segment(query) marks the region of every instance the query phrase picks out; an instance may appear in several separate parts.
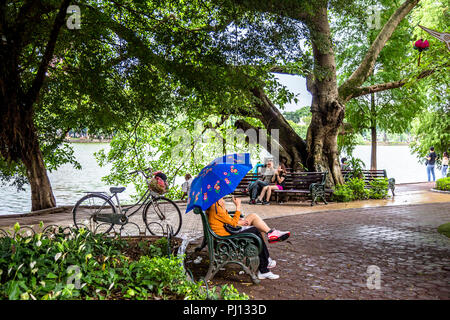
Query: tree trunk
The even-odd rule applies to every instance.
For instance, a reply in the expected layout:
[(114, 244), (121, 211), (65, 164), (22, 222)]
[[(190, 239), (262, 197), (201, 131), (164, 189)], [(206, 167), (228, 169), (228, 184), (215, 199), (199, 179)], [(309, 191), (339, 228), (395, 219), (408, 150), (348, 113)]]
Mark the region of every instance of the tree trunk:
[[(250, 91), (258, 99), (253, 105), (260, 115), (256, 115), (264, 125), (267, 132), (270, 136), (272, 130), (278, 130), (278, 141), (270, 140), (272, 141), (267, 141), (268, 148), (267, 152), (272, 153), (273, 147), (279, 147), (279, 153), (280, 159), (275, 159), (280, 161), (284, 158), (286, 165), (296, 171), (303, 171), (306, 165), (307, 151), (305, 142), (288, 123), (281, 113), (265, 94), (263, 89), (255, 88)], [(237, 121), (235, 125), (245, 131), (251, 128), (249, 125), (242, 121)]]
[(371, 164), (371, 170), (376, 170), (377, 168), (377, 140), (376, 119), (376, 114), (375, 97), (373, 92), (371, 95), (371, 110), (370, 114), (371, 118)]
[(33, 132), (34, 139), (27, 144), (27, 151), (25, 151), (22, 160), (27, 170), (27, 176), (31, 189), (32, 211), (55, 207), (56, 203), (44, 163), (41, 151), (35, 133)]
[(371, 167), (370, 165), (371, 170), (377, 170), (377, 132), (376, 127), (371, 126), (373, 127), (369, 128), (371, 129)]
[[(1, 30), (3, 35), (0, 45), (0, 154), (8, 163), (21, 161), (26, 168), (28, 180), (31, 187), (32, 211), (54, 207), (56, 203), (47, 174), (39, 144), (37, 132), (33, 122), (34, 112), (33, 106), (37, 101), (47, 73), (48, 67), (53, 56), (58, 36), (61, 28), (64, 24), (67, 9), (71, 0), (62, 0), (53, 24), (49, 33), (48, 40), (42, 53), (35, 75), (26, 91), (24, 90), (26, 82), (21, 78), (21, 64), (20, 57), (32, 36), (24, 36), (29, 30), (33, 30), (32, 26), (37, 24), (41, 20), (35, 19), (53, 7), (44, 8), (36, 1), (27, 1), (20, 10), (16, 23)], [(24, 25), (28, 25), (25, 31)]]
[(307, 135), (307, 148), (308, 154), (307, 165), (310, 171), (329, 171), (327, 185), (343, 184), (343, 179), (340, 167), (337, 143), (338, 131), (343, 122), (345, 108), (343, 104), (339, 99), (336, 75), (336, 64), (333, 51), (331, 36), (326, 7), (319, 9), (315, 12), (314, 17), (308, 25), (310, 30), (315, 65), (314, 66), (314, 75), (307, 76), (307, 87), (313, 96), (311, 108), (312, 118)]
[[(14, 97), (21, 95), (16, 93), (9, 96), (1, 95), (1, 100), (3, 107), (3, 115), (1, 124), (7, 130), (1, 130), (1, 140), (8, 142), (7, 146), (12, 146), (8, 149), (3, 148), (1, 154), (6, 161), (11, 162), (21, 161), (25, 167), (27, 176), (31, 189), (32, 211), (55, 207), (56, 204), (39, 145), (38, 139), (33, 121), (33, 110), (24, 104), (16, 101), (23, 101)], [(22, 108), (18, 107), (22, 104)]]

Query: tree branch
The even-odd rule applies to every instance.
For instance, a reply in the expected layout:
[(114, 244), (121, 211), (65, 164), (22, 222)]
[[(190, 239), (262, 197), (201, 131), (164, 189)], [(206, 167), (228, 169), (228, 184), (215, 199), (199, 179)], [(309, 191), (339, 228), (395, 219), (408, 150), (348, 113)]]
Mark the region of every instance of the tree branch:
[(351, 98), (351, 92), (353, 88), (356, 88), (362, 85), (372, 72), (376, 61), (379, 54), (403, 18), (417, 5), (420, 0), (406, 0), (392, 15), (382, 29), (369, 49), (358, 68), (353, 73), (339, 88), (339, 95), (342, 100), (347, 101)]
[[(402, 79), (402, 80), (373, 85), (371, 86), (357, 88), (353, 90), (349, 98), (353, 98), (373, 93), (380, 92), (392, 89), (399, 88), (405, 85), (408, 81), (408, 79)], [(430, 70), (426, 70), (420, 73), (416, 78), (416, 80), (419, 80), (427, 77), (431, 75), (436, 72), (436, 69), (432, 69)]]
[(45, 51), (40, 64), (36, 75), (33, 81), (31, 86), (26, 95), (25, 104), (30, 108), (36, 100), (39, 94), (39, 92), (43, 84), (49, 64), (53, 56), (54, 51), (57, 39), (61, 28), (65, 21), (66, 12), (71, 0), (64, 0), (62, 3), (53, 25)]

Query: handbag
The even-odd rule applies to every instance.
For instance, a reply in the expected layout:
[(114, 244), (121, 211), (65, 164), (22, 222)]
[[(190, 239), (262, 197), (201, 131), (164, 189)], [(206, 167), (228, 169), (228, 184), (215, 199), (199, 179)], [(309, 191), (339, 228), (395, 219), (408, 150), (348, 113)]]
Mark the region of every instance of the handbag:
[(243, 227), (239, 226), (233, 227), (232, 225), (228, 224), (224, 224), (224, 226), (225, 230), (231, 234), (236, 234), (240, 233), (240, 232), (242, 228)]
[(155, 175), (152, 177), (148, 183), (148, 187), (150, 190), (159, 194), (163, 194), (167, 192), (168, 187), (166, 175), (159, 171), (156, 172), (152, 174)]
[[(241, 226), (237, 226), (235, 227), (229, 224), (224, 223), (224, 226), (225, 230), (231, 234), (236, 234), (240, 232), (242, 228)], [(217, 214), (217, 205), (215, 202), (215, 206), (216, 216)]]

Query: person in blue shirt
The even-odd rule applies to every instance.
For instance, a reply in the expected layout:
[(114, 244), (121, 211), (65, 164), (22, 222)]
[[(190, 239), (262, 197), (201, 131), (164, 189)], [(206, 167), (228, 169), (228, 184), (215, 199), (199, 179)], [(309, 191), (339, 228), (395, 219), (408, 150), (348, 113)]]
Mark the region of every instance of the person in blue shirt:
[(426, 164), (427, 166), (427, 170), (428, 182), (430, 182), (430, 175), (434, 176), (433, 177), (433, 181), (435, 181), (435, 173), (434, 169), (435, 167), (435, 163), (437, 156), (434, 150), (434, 147), (430, 147), (430, 152), (427, 156), (426, 158), (427, 160)]

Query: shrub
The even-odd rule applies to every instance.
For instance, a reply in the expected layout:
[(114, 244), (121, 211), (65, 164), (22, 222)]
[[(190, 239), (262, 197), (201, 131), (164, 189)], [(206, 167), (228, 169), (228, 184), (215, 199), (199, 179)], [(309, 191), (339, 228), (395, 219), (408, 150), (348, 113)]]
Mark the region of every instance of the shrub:
[(436, 189), (446, 191), (450, 191), (450, 177), (445, 177), (447, 178), (442, 178), (437, 180), (436, 183)]
[[(0, 238), (0, 299), (44, 299), (147, 299), (159, 298), (168, 299), (205, 299), (209, 296), (215, 298), (219, 298), (214, 287), (208, 293), (202, 286), (203, 282), (195, 283), (187, 280), (183, 266), (181, 257), (167, 256), (167, 240), (162, 239), (152, 244), (141, 254), (136, 254), (136, 249), (123, 239), (103, 237), (81, 229), (68, 235), (61, 232), (54, 234), (39, 233), (27, 238), (18, 236)], [(232, 286), (222, 289), (220, 299), (249, 299), (245, 294), (240, 294)], [(143, 247), (140, 242), (137, 247)], [(14, 229), (19, 230), (18, 224)]]
[(346, 175), (346, 179), (353, 178), (364, 178), (363, 169), (365, 165), (364, 162), (360, 159), (351, 157), (349, 161), (348, 160), (348, 165), (351, 169), (351, 171)]
[(332, 196), (334, 201), (341, 202), (348, 202), (353, 200), (353, 192), (348, 186), (344, 184), (345, 185), (336, 185), (336, 187), (334, 191)]
[(372, 199), (383, 199), (387, 197), (388, 193), (388, 179), (386, 178), (377, 178), (379, 179), (372, 180), (370, 183), (371, 188), (367, 191), (369, 191), (369, 198)]
[(357, 200), (361, 200), (368, 199), (369, 197), (369, 192), (365, 187), (365, 182), (363, 179), (357, 178), (350, 178), (346, 183), (347, 185), (353, 193), (353, 199)]
[(365, 188), (365, 183), (364, 179), (354, 177), (349, 179), (344, 185), (337, 185), (334, 191), (333, 196), (333, 200), (340, 202), (346, 202), (354, 200), (377, 199), (382, 199), (387, 197), (388, 193), (388, 179), (384, 178), (376, 179), (370, 182), (371, 188)]

